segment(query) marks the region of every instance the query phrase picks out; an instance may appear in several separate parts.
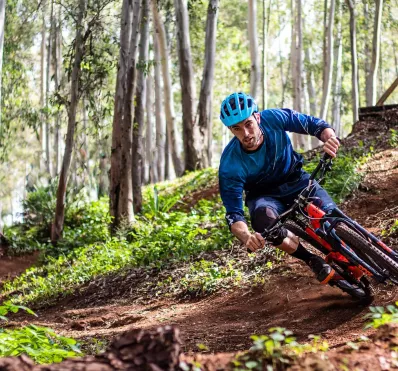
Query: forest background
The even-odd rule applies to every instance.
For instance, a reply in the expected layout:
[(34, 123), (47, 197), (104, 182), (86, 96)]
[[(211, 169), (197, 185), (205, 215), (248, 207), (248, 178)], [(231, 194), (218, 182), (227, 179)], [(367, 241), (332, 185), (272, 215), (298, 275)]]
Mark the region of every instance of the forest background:
[[(252, 1), (184, 0), (165, 1), (57, 0), (28, 1), (22, 0), (4, 0), (0, 2), (1, 101), (0, 146), (0, 228), (21, 219), (21, 203), (30, 192), (47, 188), (57, 195), (57, 203), (48, 206), (56, 209), (51, 236), (53, 243), (61, 237), (64, 215), (64, 202), (78, 197), (91, 200), (109, 195), (113, 225), (118, 226), (125, 218), (130, 223), (142, 206), (141, 185), (170, 179), (189, 171), (217, 165), (221, 152), (232, 135), (218, 120), (220, 102), (234, 90), (253, 94), (261, 108), (288, 107), (328, 120), (340, 136), (348, 134), (358, 117), (358, 107), (373, 105), (398, 76), (398, 9), (396, 0), (359, 1), (341, 0), (277, 2), (273, 0)], [(320, 143), (305, 137), (293, 135), (294, 147), (306, 150)], [(398, 92), (394, 92), (385, 103), (396, 102)]]

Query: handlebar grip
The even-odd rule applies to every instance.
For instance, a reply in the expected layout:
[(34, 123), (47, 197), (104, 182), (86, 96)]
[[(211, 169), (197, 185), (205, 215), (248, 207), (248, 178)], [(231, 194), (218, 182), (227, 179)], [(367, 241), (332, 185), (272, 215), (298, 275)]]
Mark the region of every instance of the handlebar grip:
[(332, 158), (330, 155), (325, 152), (323, 156), (323, 160), (326, 161)]

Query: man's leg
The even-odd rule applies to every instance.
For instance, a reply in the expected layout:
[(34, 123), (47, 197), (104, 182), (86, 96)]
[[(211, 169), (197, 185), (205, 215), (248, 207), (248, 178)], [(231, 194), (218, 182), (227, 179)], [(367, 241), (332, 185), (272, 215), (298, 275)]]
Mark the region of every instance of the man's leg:
[[(308, 251), (300, 242), (298, 237), (284, 227), (282, 227), (277, 230), (275, 234), (268, 239), (274, 246), (307, 263), (317, 276), (317, 279), (323, 283), (327, 283), (334, 275), (334, 270), (320, 257)], [(255, 231), (261, 233), (267, 228), (273, 225), (278, 215), (286, 210), (286, 206), (278, 199), (270, 197), (259, 197), (247, 203), (250, 211), (252, 226)]]

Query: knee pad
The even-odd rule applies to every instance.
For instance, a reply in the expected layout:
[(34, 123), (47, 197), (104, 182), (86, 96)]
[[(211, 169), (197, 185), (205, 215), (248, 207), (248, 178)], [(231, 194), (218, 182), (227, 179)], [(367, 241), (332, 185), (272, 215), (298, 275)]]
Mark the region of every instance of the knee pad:
[[(252, 226), (255, 231), (261, 234), (265, 229), (270, 227), (274, 222), (277, 217), (277, 215), (274, 210), (268, 207), (258, 207), (253, 213), (251, 218), (252, 222)], [(275, 246), (279, 246), (283, 241), (285, 237), (287, 237), (288, 232), (285, 227), (281, 227), (274, 231), (268, 236), (267, 241), (271, 243)]]
[(255, 209), (252, 215), (251, 216), (251, 222), (253, 229), (257, 232), (262, 233), (265, 229), (270, 227), (274, 222), (277, 217), (277, 215), (274, 210), (268, 207), (260, 207), (256, 209)]

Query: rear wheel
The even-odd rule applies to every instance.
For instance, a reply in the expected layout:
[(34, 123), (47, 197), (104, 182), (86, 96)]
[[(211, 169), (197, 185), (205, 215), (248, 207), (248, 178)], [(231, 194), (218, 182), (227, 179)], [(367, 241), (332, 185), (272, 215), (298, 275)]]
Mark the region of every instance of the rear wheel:
[(345, 242), (357, 253), (362, 257), (367, 256), (371, 258), (368, 263), (383, 274), (391, 277), (393, 281), (398, 280), (398, 263), (386, 254), (374, 246), (359, 234), (344, 223), (340, 223), (335, 226), (336, 234)]

